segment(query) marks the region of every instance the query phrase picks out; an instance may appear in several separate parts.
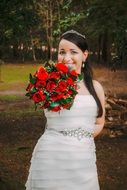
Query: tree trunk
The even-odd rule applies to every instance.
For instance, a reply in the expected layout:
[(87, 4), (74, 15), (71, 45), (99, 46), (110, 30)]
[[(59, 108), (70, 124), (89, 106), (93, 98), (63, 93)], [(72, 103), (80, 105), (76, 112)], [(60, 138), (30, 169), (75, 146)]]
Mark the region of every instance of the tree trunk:
[(103, 35), (99, 34), (98, 41), (98, 49), (97, 60), (100, 65), (101, 59), (101, 48), (102, 40), (102, 36)]
[(50, 60), (52, 60), (52, 52), (53, 54), (52, 50), (53, 44), (52, 45), (53, 39), (53, 10), (51, 9), (53, 9), (52, 5), (53, 7), (51, 0), (50, 3), (50, 29), (49, 27), (50, 31), (50, 43), (49, 41), (50, 45)]
[(32, 32), (30, 30), (30, 36), (31, 40), (32, 50), (33, 60), (36, 61), (37, 61), (35, 53), (35, 49), (33, 41)]
[(18, 44), (13, 44), (13, 58), (15, 59), (16, 58), (17, 60), (18, 56)]
[(106, 63), (108, 67), (111, 61), (111, 57), (110, 46), (109, 34), (108, 36), (108, 30), (105, 30), (104, 34), (103, 35), (102, 51), (102, 60), (105, 65)]
[(102, 60), (105, 64), (107, 61), (107, 31), (105, 31), (103, 35), (103, 39), (102, 48)]

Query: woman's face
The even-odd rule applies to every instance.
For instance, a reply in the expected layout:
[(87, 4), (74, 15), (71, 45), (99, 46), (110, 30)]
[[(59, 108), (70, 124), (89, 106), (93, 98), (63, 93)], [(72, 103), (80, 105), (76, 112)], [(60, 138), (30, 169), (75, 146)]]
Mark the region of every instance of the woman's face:
[(72, 67), (79, 73), (81, 73), (82, 62), (85, 61), (88, 55), (88, 51), (82, 52), (82, 50), (77, 46), (73, 43), (67, 40), (63, 39), (62, 39), (59, 44), (58, 53), (58, 62), (62, 62), (66, 64), (66, 65), (70, 65)]

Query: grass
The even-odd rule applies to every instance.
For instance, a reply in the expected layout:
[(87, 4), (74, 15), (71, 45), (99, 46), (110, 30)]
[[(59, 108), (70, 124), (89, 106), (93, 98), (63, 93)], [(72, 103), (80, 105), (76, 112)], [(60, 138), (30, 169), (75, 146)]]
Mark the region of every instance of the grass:
[(42, 116), (43, 111), (41, 110), (37, 110), (35, 111), (33, 107), (29, 107), (27, 108), (26, 106), (26, 108), (19, 110), (21, 109), (15, 109), (11, 110), (13, 109), (8, 109), (3, 112), (0, 113), (0, 117), (4, 117), (6, 113), (6, 116), (9, 118), (13, 118), (15, 115), (15, 118), (21, 118), (25, 116), (29, 117), (27, 116), (34, 116), (32, 115), (37, 116)]
[(18, 64), (20, 65), (16, 64), (5, 64), (3, 65), (2, 66), (2, 80), (6, 83), (19, 82), (23, 81), (21, 82), (25, 82), (29, 79), (28, 78), (29, 73), (33, 73), (41, 66), (38, 64)]
[(24, 91), (28, 82), (29, 78), (29, 73), (33, 73), (32, 74), (42, 65), (38, 64), (5, 64), (1, 66), (1, 79), (2, 83), (1, 81), (0, 86), (1, 91), (12, 90), (20, 91)]
[(10, 94), (6, 95), (7, 94), (3, 95), (0, 95), (0, 101), (13, 102), (18, 101), (22, 101), (20, 100), (24, 101), (22, 100), (28, 100), (28, 98), (24, 96), (21, 96), (12, 94), (8, 95)]

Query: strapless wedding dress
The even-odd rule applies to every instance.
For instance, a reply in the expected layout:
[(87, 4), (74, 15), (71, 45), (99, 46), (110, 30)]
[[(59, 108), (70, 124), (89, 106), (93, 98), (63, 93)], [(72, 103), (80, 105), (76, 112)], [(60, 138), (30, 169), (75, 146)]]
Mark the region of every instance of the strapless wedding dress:
[(92, 95), (76, 95), (74, 103), (70, 110), (61, 110), (60, 113), (56, 112), (44, 111), (47, 118), (47, 126), (44, 134), (40, 138), (37, 143), (34, 149), (32, 156), (30, 169), (28, 178), (26, 184), (26, 190), (99, 190), (98, 176), (97, 173), (95, 147), (94, 139), (92, 135), (94, 128), (96, 119), (97, 111), (97, 106), (95, 101)]

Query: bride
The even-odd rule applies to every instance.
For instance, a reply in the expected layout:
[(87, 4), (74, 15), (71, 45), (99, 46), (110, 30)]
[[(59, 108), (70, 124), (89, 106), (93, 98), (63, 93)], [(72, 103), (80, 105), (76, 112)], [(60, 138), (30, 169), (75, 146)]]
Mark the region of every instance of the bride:
[(65, 64), (75, 68), (77, 72), (83, 74), (83, 80), (78, 83), (79, 87), (78, 93), (75, 98), (73, 106), (70, 110), (61, 110), (60, 114), (57, 112), (53, 112), (45, 110), (45, 114), (47, 118), (47, 126), (44, 134), (40, 138), (37, 143), (35, 147), (32, 155), (31, 164), (28, 177), (26, 184), (26, 190), (100, 190), (99, 186), (96, 163), (96, 151), (95, 146), (94, 139), (101, 131), (103, 129), (105, 112), (104, 107), (104, 92), (102, 87), (100, 83), (92, 79), (92, 71), (90, 65), (88, 61), (88, 47), (85, 36), (73, 30), (71, 30), (66, 32), (61, 36), (58, 49), (58, 62), (64, 62)]

